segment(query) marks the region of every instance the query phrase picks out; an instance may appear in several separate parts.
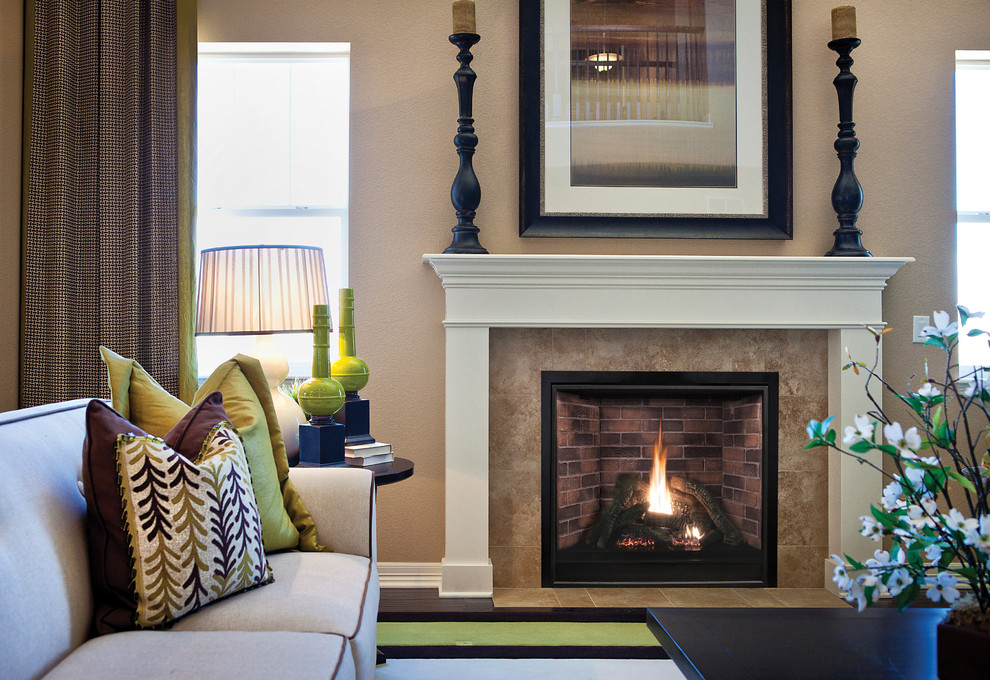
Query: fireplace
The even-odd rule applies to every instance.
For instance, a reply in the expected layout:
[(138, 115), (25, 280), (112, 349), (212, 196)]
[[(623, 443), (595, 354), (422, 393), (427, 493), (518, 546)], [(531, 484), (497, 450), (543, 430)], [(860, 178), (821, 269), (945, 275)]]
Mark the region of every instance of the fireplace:
[[(620, 370), (673, 370), (686, 365), (708, 370), (781, 370), (780, 451), (777, 587), (820, 587), (831, 583), (828, 553), (861, 553), (874, 549), (859, 533), (858, 515), (883, 489), (881, 473), (850, 460), (802, 451), (806, 419), (837, 413), (837, 427), (852, 423), (853, 416), (873, 408), (863, 388), (864, 376), (842, 370), (849, 356), (872, 356), (877, 344), (862, 326), (883, 325), (882, 294), (889, 278), (912, 258), (878, 257), (869, 258), (737, 256), (498, 254), (488, 255), (424, 254), (442, 282), (445, 350), (444, 423), (444, 552), (438, 584), (440, 597), (489, 597), (494, 585), (518, 587), (540, 586), (543, 550), (540, 522), (540, 376), (524, 375), (530, 369), (594, 370), (606, 364)], [(643, 347), (641, 355), (629, 355), (633, 346)], [(598, 347), (608, 337), (610, 347)]]
[(542, 372), (542, 582), (544, 587), (608, 585), (705, 585), (770, 587), (776, 585), (778, 374), (755, 372), (622, 372), (546, 371)]

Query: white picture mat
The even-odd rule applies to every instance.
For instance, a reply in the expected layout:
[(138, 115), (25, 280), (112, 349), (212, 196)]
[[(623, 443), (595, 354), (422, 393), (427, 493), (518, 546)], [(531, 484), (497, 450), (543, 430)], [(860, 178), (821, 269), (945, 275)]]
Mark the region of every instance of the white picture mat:
[(736, 30), (737, 188), (608, 187), (570, 186), (570, 0), (543, 0), (543, 127), (541, 216), (603, 215), (767, 217), (765, 100), (764, 21), (762, 0), (736, 0)]

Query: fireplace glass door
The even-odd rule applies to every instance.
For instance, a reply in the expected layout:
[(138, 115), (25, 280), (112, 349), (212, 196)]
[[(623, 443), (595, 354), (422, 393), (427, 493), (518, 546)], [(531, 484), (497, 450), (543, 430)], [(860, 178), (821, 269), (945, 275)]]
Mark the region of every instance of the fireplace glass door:
[(772, 586), (776, 584), (777, 373), (651, 372), (544, 372), (542, 380), (543, 496), (543, 586), (670, 585)]

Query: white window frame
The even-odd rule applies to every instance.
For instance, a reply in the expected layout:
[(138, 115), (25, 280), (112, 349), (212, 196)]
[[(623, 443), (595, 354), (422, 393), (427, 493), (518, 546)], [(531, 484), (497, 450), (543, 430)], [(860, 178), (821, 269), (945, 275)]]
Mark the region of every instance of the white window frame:
[[(289, 43), (199, 42), (198, 47), (199, 58), (215, 61), (227, 60), (241, 62), (249, 61), (254, 63), (313, 62), (350, 59), (350, 43), (336, 42), (304, 43)], [(341, 242), (340, 262), (327, 262), (328, 271), (335, 265), (339, 265), (341, 287), (346, 287), (349, 277), (349, 189), (344, 193), (347, 198), (344, 207), (323, 205), (244, 206), (207, 205), (197, 202), (197, 213), (201, 215), (205, 212), (222, 211), (225, 215), (236, 218), (302, 218), (331, 217), (340, 220)], [(290, 379), (308, 377), (311, 372), (311, 357), (290, 357)], [(328, 281), (331, 311), (333, 320), (339, 319), (338, 301), (334, 281)], [(200, 363), (198, 370), (201, 380), (211, 372), (213, 367)], [(278, 345), (279, 336), (273, 337)], [(199, 248), (197, 245), (197, 270)]]

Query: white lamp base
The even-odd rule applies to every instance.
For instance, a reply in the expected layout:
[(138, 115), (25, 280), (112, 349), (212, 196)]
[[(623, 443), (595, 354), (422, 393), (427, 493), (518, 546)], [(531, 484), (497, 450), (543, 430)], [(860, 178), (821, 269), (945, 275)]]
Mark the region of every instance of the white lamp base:
[(299, 452), (299, 425), (308, 422), (303, 411), (293, 399), (278, 389), (288, 375), (289, 367), (286, 357), (276, 346), (271, 335), (256, 335), (256, 340), (250, 354), (259, 360), (269, 386), (287, 457), (291, 466), (298, 462)]

